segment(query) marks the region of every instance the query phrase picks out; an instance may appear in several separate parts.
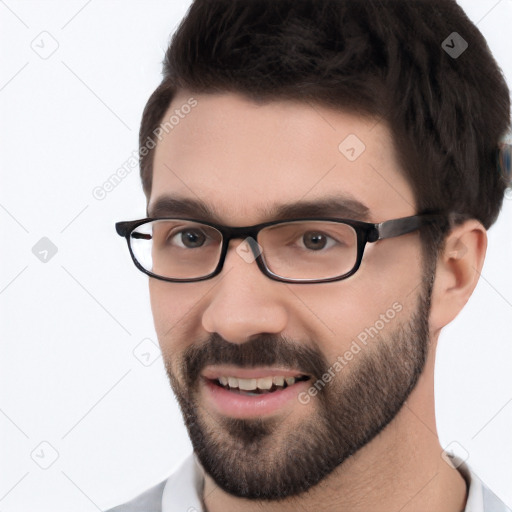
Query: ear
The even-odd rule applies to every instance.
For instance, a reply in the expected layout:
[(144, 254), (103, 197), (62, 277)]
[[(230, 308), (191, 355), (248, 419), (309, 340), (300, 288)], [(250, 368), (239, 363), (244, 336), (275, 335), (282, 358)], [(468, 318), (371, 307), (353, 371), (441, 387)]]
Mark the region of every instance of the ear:
[(475, 219), (471, 219), (453, 228), (445, 239), (445, 245), (438, 257), (436, 273), (432, 294), (430, 320), (431, 333), (436, 333), (455, 318), (467, 302), (477, 284), (483, 266), (487, 245), (487, 234), (483, 225)]

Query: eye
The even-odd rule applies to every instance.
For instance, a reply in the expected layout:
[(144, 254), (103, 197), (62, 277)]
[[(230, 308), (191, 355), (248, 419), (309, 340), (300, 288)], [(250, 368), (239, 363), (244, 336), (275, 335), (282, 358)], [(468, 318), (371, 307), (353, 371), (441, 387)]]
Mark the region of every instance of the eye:
[(198, 248), (203, 246), (207, 238), (207, 237), (203, 231), (198, 229), (186, 229), (180, 231), (176, 233), (170, 238), (170, 242), (182, 248)]
[(332, 247), (336, 242), (333, 238), (319, 231), (307, 231), (302, 236), (302, 242), (306, 248), (312, 250), (316, 251), (321, 250), (327, 247), (328, 248)]

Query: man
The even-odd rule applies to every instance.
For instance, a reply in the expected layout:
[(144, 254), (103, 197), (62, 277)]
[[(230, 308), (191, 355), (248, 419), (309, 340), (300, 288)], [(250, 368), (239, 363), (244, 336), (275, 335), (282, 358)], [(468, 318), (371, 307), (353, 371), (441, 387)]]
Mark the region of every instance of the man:
[(247, 0), (196, 0), (174, 36), (164, 61), (164, 79), (146, 104), (140, 131), (141, 177), (148, 203), (146, 220), (117, 223), (118, 234), (126, 237), (135, 265), (148, 275), (154, 322), (170, 382), (179, 402), (195, 452), (176, 474), (114, 511), (378, 511), (497, 512), (507, 509), (457, 457), (444, 454), (437, 436), (434, 406), (434, 361), (439, 332), (460, 312), (476, 286), (486, 251), (486, 232), (499, 213), (507, 181), (499, 165), (499, 143), (509, 124), (510, 110), (508, 88), (481, 34), (453, 1)]

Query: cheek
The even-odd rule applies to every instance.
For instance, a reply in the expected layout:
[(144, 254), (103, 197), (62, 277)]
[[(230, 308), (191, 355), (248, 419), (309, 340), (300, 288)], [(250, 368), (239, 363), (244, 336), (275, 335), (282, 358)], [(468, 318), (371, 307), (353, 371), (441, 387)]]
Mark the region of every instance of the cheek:
[(354, 340), (370, 342), (374, 339), (387, 336), (410, 318), (416, 307), (416, 298), (421, 289), (422, 272), (419, 251), (410, 244), (403, 244), (397, 239), (399, 247), (393, 247), (388, 250), (382, 246), (375, 250), (368, 250), (362, 265), (355, 275), (343, 281), (327, 284), (321, 287), (302, 287), (298, 294), (304, 303), (317, 314), (319, 322), (315, 323), (318, 327), (314, 335), (322, 350), (330, 363), (349, 349)]
[(197, 290), (201, 283), (194, 284), (190, 283), (171, 283), (154, 279), (149, 279), (149, 289), (151, 306), (155, 328), (162, 352), (169, 353), (183, 350), (188, 345), (198, 340), (199, 338), (191, 336), (190, 328), (186, 328), (192, 325), (196, 326), (200, 325), (197, 315), (198, 308), (200, 307), (201, 299), (205, 296), (206, 290), (202, 292)]

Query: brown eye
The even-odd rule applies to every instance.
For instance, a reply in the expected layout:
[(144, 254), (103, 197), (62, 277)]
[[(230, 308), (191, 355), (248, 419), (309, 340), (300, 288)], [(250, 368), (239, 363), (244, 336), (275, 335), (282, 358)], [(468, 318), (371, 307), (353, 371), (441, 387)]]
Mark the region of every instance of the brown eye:
[(206, 235), (200, 230), (195, 229), (195, 230), (190, 229), (186, 230), (183, 230), (173, 236), (172, 240), (176, 241), (178, 246), (186, 248), (195, 248), (202, 247), (206, 239)]
[(327, 236), (322, 233), (318, 232), (308, 232), (303, 235), (303, 242), (305, 247), (312, 250), (319, 250), (325, 248), (327, 241)]

